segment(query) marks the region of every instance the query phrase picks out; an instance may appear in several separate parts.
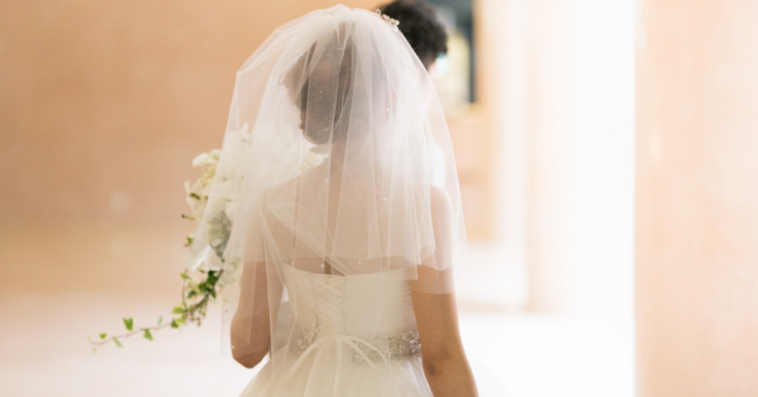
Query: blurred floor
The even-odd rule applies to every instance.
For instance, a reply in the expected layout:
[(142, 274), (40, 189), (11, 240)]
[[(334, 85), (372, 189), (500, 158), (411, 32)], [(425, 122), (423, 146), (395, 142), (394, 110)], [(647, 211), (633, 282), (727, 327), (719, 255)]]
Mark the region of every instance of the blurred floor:
[[(180, 240), (190, 225), (177, 223), (155, 225), (39, 226), (15, 227), (7, 224), (0, 227), (0, 378), (0, 396), (236, 396), (254, 374), (219, 353), (219, 323), (213, 312), (203, 328), (189, 327), (182, 332), (167, 330), (156, 333), (153, 343), (137, 337), (126, 342), (126, 348), (104, 347), (93, 355), (86, 338), (102, 331), (120, 331), (122, 316), (133, 316), (137, 324), (150, 324), (176, 304), (183, 251)], [(631, 322), (624, 318), (608, 319), (505, 313), (465, 303), (462, 308), (461, 326), (467, 351), (476, 365), (486, 365), (506, 383), (515, 397), (631, 397), (633, 393), (633, 366)]]

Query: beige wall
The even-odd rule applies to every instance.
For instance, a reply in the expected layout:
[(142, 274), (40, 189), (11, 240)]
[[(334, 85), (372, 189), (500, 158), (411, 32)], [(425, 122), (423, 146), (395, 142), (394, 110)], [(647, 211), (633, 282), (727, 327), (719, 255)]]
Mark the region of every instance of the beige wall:
[[(189, 165), (195, 154), (221, 145), (236, 70), (276, 26), (312, 10), (333, 5), (335, 1), (323, 0), (230, 1), (124, 0), (45, 1), (3, 0), (0, 4), (0, 182), (4, 192), (0, 201), (0, 222), (50, 221), (57, 222), (118, 219), (175, 220), (184, 209), (183, 181), (196, 175)], [(350, 7), (374, 8), (376, 0), (342, 1)]]
[[(334, 5), (330, 0), (229, 1), (123, 0), (38, 1), (0, 0), (0, 244), (0, 301), (16, 299), (19, 293), (79, 293), (83, 291), (124, 291), (178, 296), (180, 285), (177, 273), (183, 269), (183, 241), (194, 225), (179, 215), (187, 211), (183, 182), (198, 177), (190, 162), (198, 154), (221, 145), (237, 69), (277, 26), (313, 10)], [(375, 0), (343, 1), (348, 6), (372, 9)]]
[(639, 377), (639, 395), (646, 397), (737, 397), (758, 396), (758, 22), (758, 2), (746, 0), (718, 1), (666, 1), (644, 0), (640, 4), (637, 74), (636, 292)]

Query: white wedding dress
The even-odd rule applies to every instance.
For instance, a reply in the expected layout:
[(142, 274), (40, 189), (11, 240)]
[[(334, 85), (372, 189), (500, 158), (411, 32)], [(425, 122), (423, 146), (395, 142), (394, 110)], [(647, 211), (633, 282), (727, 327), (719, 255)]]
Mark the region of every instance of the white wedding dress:
[(281, 369), (279, 373), (271, 373), (273, 367), (266, 364), (241, 396), (317, 397), (324, 396), (405, 396), (432, 397), (422, 368), (418, 335), (408, 284), (401, 276), (402, 269), (380, 273), (345, 276), (318, 274), (283, 266), (285, 283), (291, 297), (296, 297), (290, 302), (295, 323), (292, 339), (289, 345), (276, 352), (274, 360), (283, 360), (287, 364), (276, 367)]
[[(278, 373), (272, 373), (270, 362), (266, 363), (259, 374), (246, 388), (240, 397), (320, 397), (325, 396), (364, 397), (381, 396), (414, 397), (433, 397), (423, 371), (418, 333), (408, 283), (402, 276), (402, 268), (379, 273), (345, 276), (318, 274), (283, 266), (286, 287), (296, 299), (290, 302), (294, 323), (293, 334), (289, 344), (274, 353), (276, 361), (287, 363), (276, 367)], [(480, 397), (510, 396), (504, 386), (484, 368), (473, 366)]]
[[(422, 367), (420, 341), (410, 290), (431, 294), (453, 294), (452, 269), (465, 256), (466, 238), (460, 192), (452, 145), (442, 108), (429, 75), (394, 21), (373, 12), (341, 6), (311, 12), (276, 29), (238, 71), (226, 134), (215, 176), (192, 247), (196, 266), (216, 263), (222, 271), (224, 313), (233, 313), (228, 334), (233, 357), (245, 365), (256, 365), (264, 354), (269, 358), (242, 395), (252, 397), (433, 397)], [(489, 390), (488, 379), (473, 365), (480, 396), (508, 395)]]

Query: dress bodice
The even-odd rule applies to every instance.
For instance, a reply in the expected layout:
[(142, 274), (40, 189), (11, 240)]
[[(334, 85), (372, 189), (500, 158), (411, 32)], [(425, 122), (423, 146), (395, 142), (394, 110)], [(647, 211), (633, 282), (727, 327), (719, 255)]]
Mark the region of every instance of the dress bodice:
[(313, 330), (320, 334), (347, 334), (368, 340), (415, 331), (417, 330), (408, 283), (403, 276), (403, 268), (380, 272), (345, 276), (319, 274), (301, 270), (284, 265), (284, 281), (287, 289), (296, 328)]

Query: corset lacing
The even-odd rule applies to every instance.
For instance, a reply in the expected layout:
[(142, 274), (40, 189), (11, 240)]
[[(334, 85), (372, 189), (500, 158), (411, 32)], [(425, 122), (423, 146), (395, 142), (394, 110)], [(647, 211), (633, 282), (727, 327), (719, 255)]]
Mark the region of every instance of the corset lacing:
[[(337, 367), (342, 364), (344, 345), (352, 349), (354, 358), (358, 358), (377, 370), (384, 371), (389, 365), (387, 356), (370, 342), (360, 337), (349, 335), (344, 330), (344, 312), (342, 305), (345, 296), (338, 287), (344, 282), (345, 277), (324, 277), (319, 275), (311, 278), (313, 285), (316, 304), (317, 325), (315, 329), (315, 338), (301, 354), (287, 373), (285, 379), (289, 379), (305, 361), (310, 356), (315, 354), (314, 361), (316, 366), (326, 350), (318, 348), (324, 347), (331, 342), (336, 350)], [(376, 353), (385, 364), (381, 367), (377, 366), (365, 351)], [(339, 371), (334, 380), (335, 389), (339, 383)], [(364, 351), (360, 346), (364, 346), (368, 349)]]

